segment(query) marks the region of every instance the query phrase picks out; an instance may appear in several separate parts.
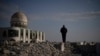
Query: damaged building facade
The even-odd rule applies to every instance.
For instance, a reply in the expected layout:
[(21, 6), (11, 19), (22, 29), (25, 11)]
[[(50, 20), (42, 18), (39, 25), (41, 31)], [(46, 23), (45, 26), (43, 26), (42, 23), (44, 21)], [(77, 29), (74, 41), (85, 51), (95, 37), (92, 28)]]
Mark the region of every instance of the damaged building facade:
[(45, 42), (45, 33), (43, 32), (38, 31), (29, 29), (27, 26), (28, 24), (28, 22), (27, 18), (24, 13), (20, 12), (18, 12), (14, 13), (11, 17), (10, 23), (10, 27), (0, 27), (0, 41), (9, 40), (14, 40), (12, 41), (20, 42), (29, 43), (33, 41), (38, 42)]

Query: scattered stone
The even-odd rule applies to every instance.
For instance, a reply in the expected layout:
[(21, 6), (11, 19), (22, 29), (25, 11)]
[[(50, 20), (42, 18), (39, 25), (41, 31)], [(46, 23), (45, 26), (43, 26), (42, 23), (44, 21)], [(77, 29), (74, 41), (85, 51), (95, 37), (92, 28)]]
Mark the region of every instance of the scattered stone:
[(12, 51), (10, 53), (11, 55), (16, 56), (16, 52)]
[[(61, 52), (63, 51), (61, 51), (59, 46), (61, 46), (61, 43), (59, 42), (44, 42), (42, 43), (32, 43), (28, 44), (24, 43), (17, 43), (13, 44), (11, 43), (7, 43), (7, 45), (0, 46), (0, 55), (7, 56), (5, 55), (10, 56), (71, 56), (71, 49), (69, 48), (71, 48), (70, 44), (66, 43), (65, 46), (65, 51)], [(1, 52), (2, 51), (4, 52)]]
[(9, 54), (10, 52), (10, 51), (5, 49), (4, 51), (3, 49), (3, 54)]

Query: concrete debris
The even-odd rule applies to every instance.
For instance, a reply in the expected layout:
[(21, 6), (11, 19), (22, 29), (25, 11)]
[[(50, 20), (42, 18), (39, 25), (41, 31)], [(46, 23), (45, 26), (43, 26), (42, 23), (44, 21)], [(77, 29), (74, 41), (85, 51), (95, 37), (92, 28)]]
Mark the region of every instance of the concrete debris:
[(60, 48), (61, 47), (61, 43), (59, 42), (49, 42), (35, 43), (28, 43), (30, 44), (26, 43), (14, 43), (10, 42), (12, 43), (7, 42), (5, 43), (0, 43), (0, 55), (3, 56), (72, 56), (71, 49), (71, 48), (70, 44), (66, 43), (65, 44), (65, 51), (62, 52)]

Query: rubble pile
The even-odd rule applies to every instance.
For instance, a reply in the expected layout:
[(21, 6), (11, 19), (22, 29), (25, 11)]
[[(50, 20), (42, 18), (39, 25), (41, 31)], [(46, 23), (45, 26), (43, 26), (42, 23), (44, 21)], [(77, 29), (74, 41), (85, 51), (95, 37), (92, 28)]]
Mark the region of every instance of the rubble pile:
[(65, 50), (63, 53), (60, 48), (61, 44), (60, 42), (50, 42), (46, 41), (48, 42), (36, 43), (23, 43), (9, 42), (5, 41), (7, 42), (0, 43), (0, 55), (3, 56), (72, 56), (71, 52), (71, 48), (70, 44), (66, 43), (65, 46)]

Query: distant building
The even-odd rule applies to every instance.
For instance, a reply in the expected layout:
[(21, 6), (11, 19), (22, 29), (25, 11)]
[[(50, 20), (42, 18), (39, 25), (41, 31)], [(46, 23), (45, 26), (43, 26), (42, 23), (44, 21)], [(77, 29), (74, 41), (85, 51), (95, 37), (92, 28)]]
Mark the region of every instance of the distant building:
[(96, 48), (97, 52), (97, 56), (100, 56), (100, 43), (97, 43)]
[(97, 54), (97, 49), (96, 51), (97, 46), (95, 45), (98, 45), (94, 42), (82, 42), (78, 43), (74, 42), (75, 43), (71, 43), (71, 46), (73, 46), (72, 53), (77, 54), (81, 54), (83, 56), (96, 56)]
[(79, 45), (92, 45), (90, 46), (95, 45), (97, 44), (94, 42), (88, 42), (84, 41), (82, 42), (76, 42), (78, 46)]
[(10, 21), (10, 27), (6, 27), (2, 28), (1, 26), (0, 31), (0, 41), (7, 40), (9, 40), (19, 42), (25, 42), (30, 43), (31, 41), (40, 42), (44, 42), (45, 40), (45, 33), (43, 32), (32, 30), (27, 28), (27, 24), (28, 26), (27, 22), (28, 22), (27, 18), (24, 13), (20, 12), (17, 12), (13, 14)]

